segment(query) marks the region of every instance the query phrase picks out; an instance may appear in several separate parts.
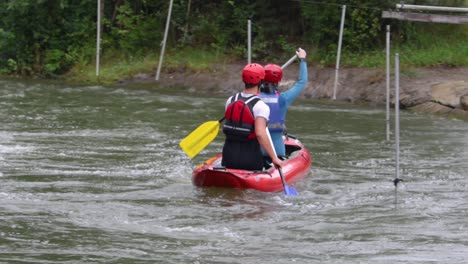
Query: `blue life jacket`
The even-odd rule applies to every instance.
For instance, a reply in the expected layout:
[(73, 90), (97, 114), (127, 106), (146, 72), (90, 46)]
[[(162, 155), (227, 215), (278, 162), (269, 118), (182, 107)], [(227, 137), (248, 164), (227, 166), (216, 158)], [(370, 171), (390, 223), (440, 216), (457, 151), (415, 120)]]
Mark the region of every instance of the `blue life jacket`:
[(262, 93), (258, 96), (269, 106), (270, 110), (270, 114), (268, 123), (268, 127), (271, 133), (272, 132), (283, 132), (285, 129), (285, 121), (282, 116), (281, 113), (279, 99), (279, 92), (274, 92), (276, 93)]

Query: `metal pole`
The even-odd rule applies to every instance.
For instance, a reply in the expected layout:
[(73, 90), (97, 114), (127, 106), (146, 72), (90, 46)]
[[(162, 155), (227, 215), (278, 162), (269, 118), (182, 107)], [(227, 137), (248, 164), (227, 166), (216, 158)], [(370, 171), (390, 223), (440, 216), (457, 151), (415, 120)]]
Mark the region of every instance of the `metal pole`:
[(335, 79), (333, 91), (333, 100), (337, 99), (336, 98), (336, 93), (339, 77), (340, 58), (341, 54), (342, 37), (343, 33), (345, 16), (346, 10), (346, 5), (343, 5), (342, 8), (342, 13), (340, 29), (338, 46), (337, 57), (335, 75)]
[(399, 95), (400, 89), (399, 84), (400, 78), (399, 59), (399, 55), (397, 52), (395, 55), (395, 160), (396, 164), (395, 169), (395, 185), (396, 187), (399, 180), (400, 165), (399, 160), (400, 162), (400, 136), (399, 134), (400, 128), (399, 111), (400, 113), (399, 100)]
[(99, 76), (100, 56), (100, 50), (101, 32), (101, 0), (98, 0), (97, 3), (97, 31), (96, 50), (96, 76)]
[(405, 9), (418, 10), (435, 11), (439, 11), (458, 12), (468, 12), (468, 8), (454, 7), (433, 6), (416, 5), (400, 4), (396, 4), (396, 7), (399, 9)]
[(386, 140), (389, 141), (390, 139), (390, 25), (387, 25), (386, 30)]
[(248, 20), (248, 55), (247, 53), (248, 59), (248, 64), (252, 63), (251, 62), (251, 20)]
[(173, 4), (173, 0), (170, 0), (168, 15), (166, 23), (165, 31), (163, 40), (161, 44), (162, 44), (161, 53), (156, 75), (155, 80), (159, 80), (160, 72), (164, 55), (167, 37), (170, 23), (172, 8)]

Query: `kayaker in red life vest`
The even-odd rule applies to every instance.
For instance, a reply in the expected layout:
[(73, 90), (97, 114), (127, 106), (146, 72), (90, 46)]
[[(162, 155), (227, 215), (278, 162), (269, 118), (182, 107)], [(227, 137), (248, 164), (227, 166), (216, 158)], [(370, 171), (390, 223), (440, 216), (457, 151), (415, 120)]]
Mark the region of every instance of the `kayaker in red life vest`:
[(225, 108), (225, 121), (223, 127), (223, 131), (226, 136), (223, 151), (222, 165), (229, 168), (259, 171), (263, 169), (263, 156), (261, 148), (263, 148), (277, 168), (282, 166), (282, 161), (274, 154), (274, 150), (266, 133), (267, 123), (270, 113), (270, 109), (257, 95), (259, 92), (259, 87), (265, 76), (265, 70), (260, 64), (252, 63), (244, 67), (242, 73), (242, 77), (245, 87), (243, 91), (228, 98)]
[[(273, 64), (269, 64), (265, 66), (265, 83), (264, 83), (259, 96), (270, 108), (270, 118), (268, 124), (269, 129), (276, 152), (279, 157), (283, 157), (286, 155), (284, 142), (282, 137), (285, 130), (285, 121), (288, 108), (304, 89), (307, 83), (308, 77), (306, 58), (306, 51), (300, 48), (295, 52), (300, 61), (300, 67), (298, 80), (291, 88), (284, 92), (279, 93), (278, 84), (281, 81), (283, 73), (280, 66)], [(267, 158), (268, 157), (267, 153), (262, 150)]]

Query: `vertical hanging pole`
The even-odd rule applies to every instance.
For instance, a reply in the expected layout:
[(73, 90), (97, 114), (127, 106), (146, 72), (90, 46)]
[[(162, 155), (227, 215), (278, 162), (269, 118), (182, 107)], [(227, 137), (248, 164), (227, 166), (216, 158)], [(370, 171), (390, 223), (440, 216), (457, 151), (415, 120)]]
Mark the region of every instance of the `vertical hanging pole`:
[(399, 177), (400, 169), (400, 133), (399, 135), (400, 127), (400, 122), (399, 115), (400, 109), (399, 105), (400, 79), (399, 55), (399, 54), (397, 52), (395, 55), (395, 164), (395, 177), (394, 184), (396, 189), (399, 181), (401, 181)]
[(342, 8), (342, 14), (340, 28), (339, 38), (337, 56), (336, 66), (335, 75), (335, 79), (333, 91), (333, 100), (337, 99), (336, 98), (336, 93), (339, 77), (340, 58), (341, 56), (342, 37), (344, 28), (345, 15), (346, 11), (346, 5), (343, 5)]
[(390, 25), (387, 25), (386, 30), (386, 141), (390, 141)]
[(165, 31), (162, 43), (161, 43), (162, 45), (160, 57), (156, 75), (155, 80), (159, 80), (160, 72), (164, 55), (167, 38), (170, 23), (172, 8), (173, 4), (173, 0), (170, 0), (169, 6), (168, 15), (166, 23)]
[(96, 76), (99, 76), (100, 56), (100, 51), (101, 33), (101, 0), (97, 0), (97, 30), (96, 49)]
[(248, 20), (248, 52), (247, 56), (248, 64), (252, 63), (251, 62), (251, 20)]

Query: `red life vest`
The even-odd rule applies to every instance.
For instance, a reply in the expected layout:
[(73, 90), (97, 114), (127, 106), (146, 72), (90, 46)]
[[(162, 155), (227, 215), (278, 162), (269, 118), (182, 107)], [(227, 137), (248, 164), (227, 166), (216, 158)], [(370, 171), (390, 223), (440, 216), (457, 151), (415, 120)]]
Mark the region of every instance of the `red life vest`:
[(244, 97), (239, 93), (231, 98), (231, 101), (227, 107), (225, 113), (225, 121), (223, 127), (223, 131), (226, 136), (227, 140), (235, 140), (242, 141), (251, 140), (256, 138), (254, 125), (255, 123), (255, 118), (253, 112), (253, 106), (261, 99), (256, 95), (249, 97)]

